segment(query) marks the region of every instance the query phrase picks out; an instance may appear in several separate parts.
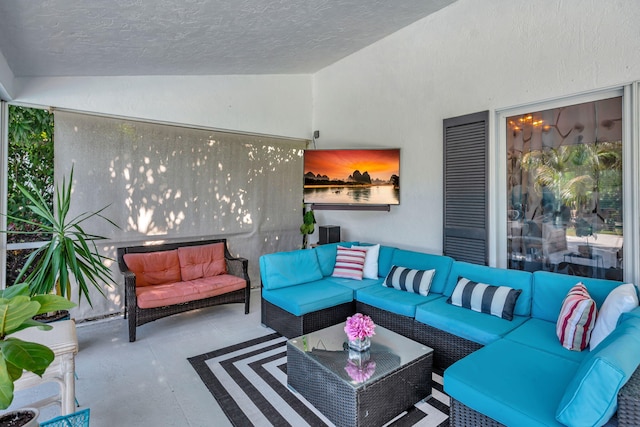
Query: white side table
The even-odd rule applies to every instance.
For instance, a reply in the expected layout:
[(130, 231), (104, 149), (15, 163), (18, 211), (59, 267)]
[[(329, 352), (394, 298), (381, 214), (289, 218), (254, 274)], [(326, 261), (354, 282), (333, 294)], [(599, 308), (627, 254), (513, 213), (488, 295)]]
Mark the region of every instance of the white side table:
[(30, 404), (30, 406), (41, 407), (59, 403), (61, 407), (61, 415), (67, 415), (74, 412), (75, 394), (75, 356), (78, 351), (78, 344), (75, 323), (72, 319), (50, 323), (53, 329), (48, 331), (44, 331), (36, 328), (31, 328), (20, 331), (10, 336), (27, 341), (39, 343), (48, 347), (54, 352), (55, 358), (41, 378), (30, 372), (24, 372), (21, 378), (14, 383), (14, 391), (21, 390), (51, 381), (58, 383), (60, 387), (60, 394)]

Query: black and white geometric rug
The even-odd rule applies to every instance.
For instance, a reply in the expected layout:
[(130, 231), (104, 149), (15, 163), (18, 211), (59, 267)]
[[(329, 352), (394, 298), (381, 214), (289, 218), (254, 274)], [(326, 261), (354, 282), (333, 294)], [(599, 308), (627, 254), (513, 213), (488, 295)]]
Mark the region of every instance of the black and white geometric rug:
[[(286, 338), (275, 333), (187, 359), (234, 426), (334, 426), (331, 422), (327, 419), (300, 395), (291, 391), (287, 386), (286, 365)], [(441, 375), (433, 374), (433, 393), (429, 398), (416, 404), (413, 408), (397, 417), (386, 425), (395, 427), (408, 426), (431, 427), (441, 427), (448, 426), (449, 398), (443, 391)]]

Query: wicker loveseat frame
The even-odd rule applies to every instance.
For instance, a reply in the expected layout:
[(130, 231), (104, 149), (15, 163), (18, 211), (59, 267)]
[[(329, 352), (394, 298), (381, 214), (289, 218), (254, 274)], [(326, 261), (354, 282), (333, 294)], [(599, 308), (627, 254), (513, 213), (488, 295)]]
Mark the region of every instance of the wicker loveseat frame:
[[(129, 335), (129, 342), (136, 341), (136, 328), (149, 322), (165, 317), (192, 310), (223, 304), (244, 302), (245, 314), (249, 314), (250, 292), (250, 281), (248, 273), (248, 259), (233, 256), (228, 251), (226, 239), (214, 239), (208, 240), (161, 244), (157, 245), (135, 246), (117, 248), (117, 257), (120, 270), (124, 276), (125, 282), (125, 318), (128, 317)], [(246, 288), (211, 297), (182, 303), (154, 308), (140, 308), (137, 303), (135, 274), (129, 270), (124, 260), (124, 255), (130, 253), (145, 253), (174, 250), (180, 247), (224, 243), (224, 254), (228, 273), (246, 280)]]

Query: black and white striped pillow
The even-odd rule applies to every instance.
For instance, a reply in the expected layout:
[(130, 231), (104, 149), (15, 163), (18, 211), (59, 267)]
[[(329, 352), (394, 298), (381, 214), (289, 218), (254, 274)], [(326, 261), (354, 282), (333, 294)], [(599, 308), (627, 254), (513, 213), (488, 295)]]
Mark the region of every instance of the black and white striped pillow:
[(423, 270), (411, 269), (394, 265), (383, 283), (384, 286), (391, 287), (400, 290), (427, 296), (435, 273), (435, 269), (429, 270)]
[(493, 315), (508, 320), (512, 320), (514, 309), (517, 299), (522, 292), (522, 289), (515, 289), (505, 286), (494, 286), (472, 281), (463, 277), (459, 277), (458, 282), (452, 294), (446, 301), (451, 304), (479, 312)]

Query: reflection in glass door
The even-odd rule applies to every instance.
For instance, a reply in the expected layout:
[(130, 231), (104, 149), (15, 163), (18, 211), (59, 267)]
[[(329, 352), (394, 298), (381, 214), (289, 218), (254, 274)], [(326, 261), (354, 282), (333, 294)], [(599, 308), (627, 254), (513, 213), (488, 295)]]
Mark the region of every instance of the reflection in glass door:
[(544, 270), (580, 276), (623, 280), (622, 155), (622, 97), (606, 99), (508, 117), (506, 121), (507, 143), (507, 214), (508, 268), (531, 271)]

